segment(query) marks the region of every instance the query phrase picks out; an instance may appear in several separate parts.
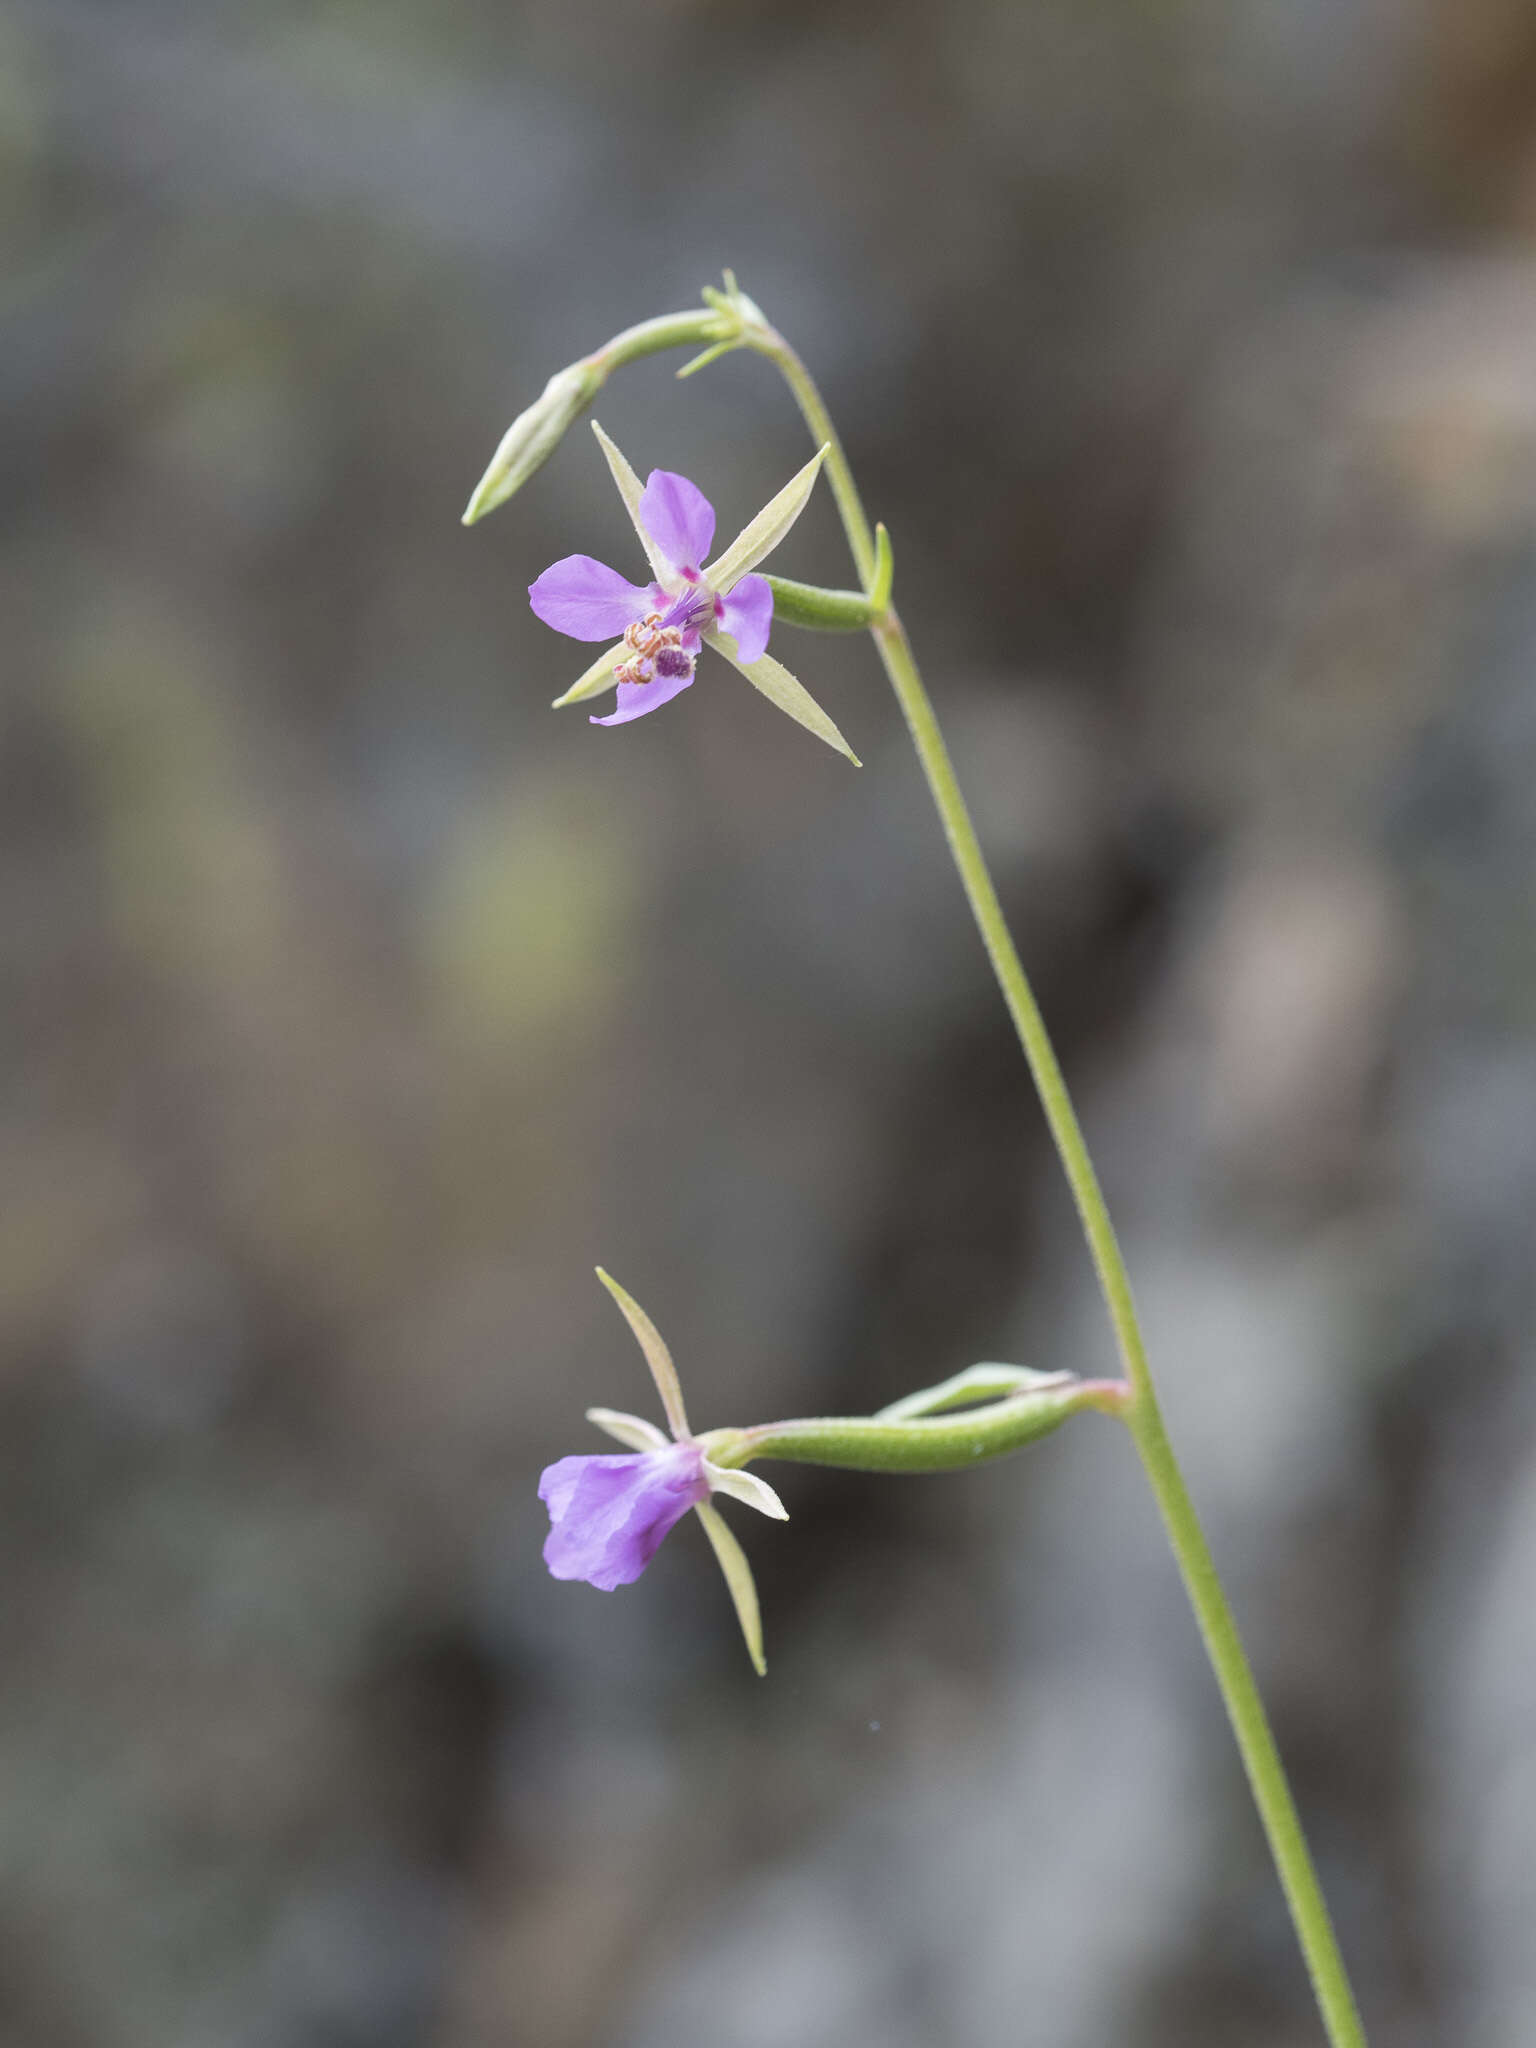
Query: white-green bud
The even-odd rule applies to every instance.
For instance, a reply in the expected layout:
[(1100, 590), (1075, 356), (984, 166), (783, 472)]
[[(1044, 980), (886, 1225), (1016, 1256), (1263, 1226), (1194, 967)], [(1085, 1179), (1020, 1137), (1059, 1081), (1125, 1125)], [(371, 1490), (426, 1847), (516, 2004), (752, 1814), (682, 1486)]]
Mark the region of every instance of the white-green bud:
[(507, 500), (531, 478), (555, 450), (564, 435), (588, 407), (606, 378), (603, 370), (588, 360), (563, 368), (550, 379), (539, 399), (513, 421), (475, 490), (463, 516), (463, 523), (469, 526)]

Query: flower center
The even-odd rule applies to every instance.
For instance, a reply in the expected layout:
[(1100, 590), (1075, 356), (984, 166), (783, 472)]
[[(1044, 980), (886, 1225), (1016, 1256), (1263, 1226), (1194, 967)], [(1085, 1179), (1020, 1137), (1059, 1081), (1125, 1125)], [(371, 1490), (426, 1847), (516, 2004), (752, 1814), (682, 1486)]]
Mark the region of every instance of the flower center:
[(662, 614), (653, 611), (643, 619), (628, 625), (623, 637), (630, 654), (614, 671), (616, 681), (634, 686), (648, 684), (658, 675), (675, 678), (692, 667), (691, 657), (682, 650), (682, 629), (676, 625), (662, 623)]
[(665, 612), (658, 615), (657, 623), (664, 630), (676, 627), (686, 634), (704, 632), (719, 622), (720, 606), (716, 593), (696, 575), (691, 583), (675, 596)]

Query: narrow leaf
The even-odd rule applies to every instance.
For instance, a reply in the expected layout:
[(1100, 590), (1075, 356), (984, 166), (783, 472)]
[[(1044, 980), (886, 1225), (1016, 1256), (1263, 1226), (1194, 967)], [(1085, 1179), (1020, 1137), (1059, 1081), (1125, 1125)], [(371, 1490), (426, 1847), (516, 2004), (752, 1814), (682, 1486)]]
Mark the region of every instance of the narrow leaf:
[(598, 1278), (613, 1298), (626, 1319), (642, 1350), (656, 1386), (673, 1436), (680, 1439), (690, 1434), (678, 1377), (670, 1352), (646, 1314), (627, 1292), (600, 1267), (595, 1269)]
[(765, 654), (750, 665), (737, 659), (735, 640), (728, 634), (715, 632), (704, 635), (705, 641), (725, 658), (777, 707), (858, 766), (862, 765), (836, 726), (795, 677), (772, 657)]
[(757, 515), (715, 562), (704, 570), (704, 579), (717, 591), (726, 592), (780, 544), (803, 510), (829, 449), (828, 442)]
[(898, 1421), (934, 1414), (976, 1403), (1000, 1399), (1026, 1392), (1068, 1383), (1073, 1375), (1066, 1373), (1050, 1373), (998, 1363), (984, 1363), (969, 1367), (942, 1383), (907, 1396), (877, 1411), (877, 1420)]
[(738, 1541), (717, 1511), (706, 1502), (700, 1502), (695, 1509), (705, 1529), (729, 1589), (749, 1656), (759, 1678), (766, 1675), (759, 1601), (750, 1567)]
[(625, 642), (621, 640), (605, 651), (564, 694), (553, 701), (552, 708), (560, 708), (593, 697), (612, 685), (614, 670), (627, 651)]
[(643, 488), (637, 475), (616, 445), (595, 419), (590, 423), (655, 577), (659, 579), (670, 572), (669, 566), (642, 523), (639, 508)]

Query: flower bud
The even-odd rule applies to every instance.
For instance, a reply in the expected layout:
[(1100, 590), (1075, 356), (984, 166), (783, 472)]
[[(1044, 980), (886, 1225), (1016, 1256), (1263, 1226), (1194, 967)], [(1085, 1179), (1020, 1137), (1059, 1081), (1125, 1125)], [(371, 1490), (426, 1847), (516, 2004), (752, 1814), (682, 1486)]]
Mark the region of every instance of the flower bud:
[(564, 368), (550, 379), (539, 399), (516, 418), (505, 434), (487, 470), (474, 491), (462, 520), (469, 526), (507, 500), (541, 468), (571, 426), (589, 406), (604, 381), (604, 372), (588, 360)]

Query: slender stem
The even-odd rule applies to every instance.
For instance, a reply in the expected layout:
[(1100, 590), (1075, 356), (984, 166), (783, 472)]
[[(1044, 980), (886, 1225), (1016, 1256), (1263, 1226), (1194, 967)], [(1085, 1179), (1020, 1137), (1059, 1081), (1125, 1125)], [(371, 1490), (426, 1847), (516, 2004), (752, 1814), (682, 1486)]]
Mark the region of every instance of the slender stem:
[(1364, 2028), (1273, 1733), (1202, 1528), (1178, 1466), (1155, 1398), (1149, 1390), (1131, 1403), (1126, 1419), (1151, 1484), (1229, 1716), (1309, 1974), (1332, 2048), (1367, 2048)]
[[(1122, 1410), (1149, 1479), (1229, 1717), (1275, 1863), (1332, 2048), (1366, 2048), (1363, 2027), (1268, 1719), (1198, 1518), (1170, 1444), (1157, 1400), (1127, 1272), (1104, 1198), (1051, 1041), (1008, 928), (940, 729), (900, 620), (889, 610), (871, 631), (910, 732), (969, 904), (1029, 1066), (1085, 1232), (1130, 1389)], [(813, 379), (783, 337), (770, 329), (748, 343), (770, 357), (785, 376), (817, 444), (831, 443), (825, 466), (860, 576), (868, 589), (874, 565), (874, 540), (848, 461)]]
[(825, 468), (861, 581), (867, 590), (872, 583), (876, 552), (873, 532), (838, 433), (816, 385), (797, 354), (776, 330), (761, 331), (750, 327), (745, 330), (745, 343), (774, 361), (789, 386), (818, 446), (830, 443)]
[(731, 323), (718, 312), (707, 308), (693, 308), (674, 314), (657, 316), (623, 330), (583, 360), (583, 366), (599, 374), (603, 382), (616, 369), (650, 355), (676, 347), (711, 343), (730, 335)]
[(1044, 1021), (1013, 942), (944, 741), (899, 618), (892, 612), (872, 634), (903, 712), (978, 929), (1026, 1057), (1090, 1247), (1126, 1375), (1138, 1400), (1151, 1390), (1150, 1374), (1129, 1282), (1109, 1214)]

